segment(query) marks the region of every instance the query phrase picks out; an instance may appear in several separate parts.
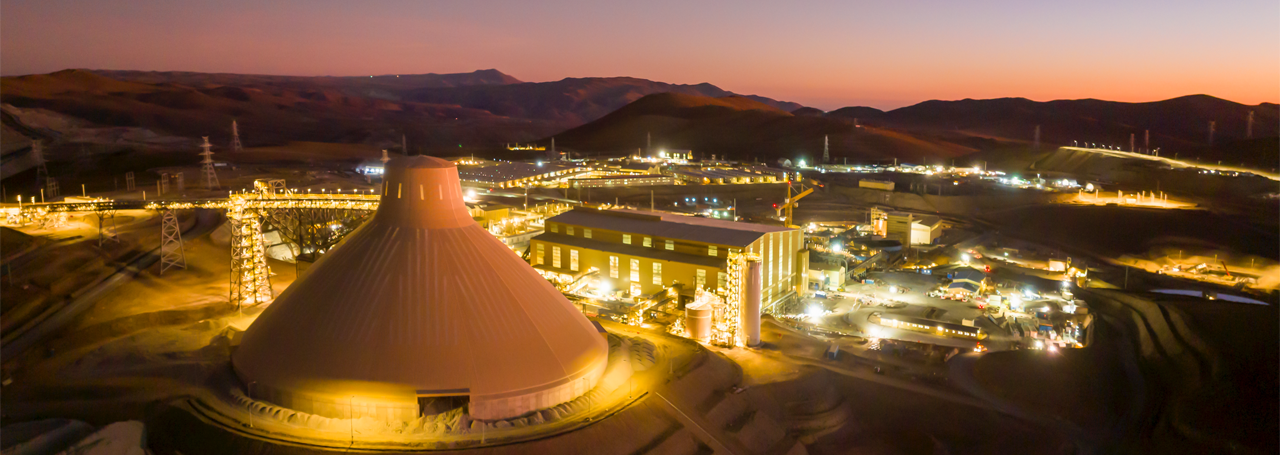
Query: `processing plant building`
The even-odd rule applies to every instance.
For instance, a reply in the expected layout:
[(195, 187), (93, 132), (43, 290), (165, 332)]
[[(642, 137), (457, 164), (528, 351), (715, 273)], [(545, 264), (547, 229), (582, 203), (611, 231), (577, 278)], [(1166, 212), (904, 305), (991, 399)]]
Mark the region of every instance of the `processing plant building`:
[(729, 256), (743, 253), (757, 255), (762, 263), (762, 299), (764, 309), (802, 291), (807, 273), (808, 254), (800, 229), (687, 216), (669, 213), (626, 210), (601, 210), (578, 208), (547, 220), (545, 232), (531, 240), (529, 262), (547, 276), (572, 279), (596, 269), (600, 280), (616, 292), (629, 296), (650, 295), (679, 283), (683, 285), (682, 294), (691, 295), (699, 288), (713, 290), (727, 286)]
[(497, 188), (512, 188), (525, 186), (560, 178), (586, 171), (587, 169), (575, 163), (541, 162), (537, 163), (517, 162), (508, 162), (467, 168), (458, 171), (459, 177), (463, 183), (478, 186)]
[(471, 417), (485, 420), (510, 418), (570, 401), (593, 388), (605, 369), (608, 347), (600, 332), (556, 288), (507, 247), (476, 223), (463, 201), (456, 167), (447, 161), (423, 156), (393, 158), (388, 164), (379, 207), (374, 215), (279, 296), (249, 327), (232, 358), (233, 369), (255, 398), (297, 411), (335, 418), (363, 417), (404, 421), (415, 419), (441, 400), (467, 403)]

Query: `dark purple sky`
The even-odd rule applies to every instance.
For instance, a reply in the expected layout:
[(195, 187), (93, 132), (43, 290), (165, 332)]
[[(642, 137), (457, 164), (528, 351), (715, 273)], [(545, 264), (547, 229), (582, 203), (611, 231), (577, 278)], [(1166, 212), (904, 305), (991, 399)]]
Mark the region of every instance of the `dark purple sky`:
[(925, 100), (1020, 96), (1040, 100), (1075, 98), (1146, 101), (1203, 93), (1249, 104), (1280, 101), (1280, 1), (1246, 0), (1226, 2), (977, 0), (955, 1), (678, 1), (674, 2), (357, 0), (247, 1), (4, 0), (0, 5), (0, 71), (5, 75), (43, 73), (68, 68), (164, 70), (302, 75), (346, 75), (466, 72), (493, 67), (528, 82), (587, 76), (631, 76), (675, 83), (709, 82), (737, 93), (762, 95), (827, 109), (857, 104), (891, 109)]

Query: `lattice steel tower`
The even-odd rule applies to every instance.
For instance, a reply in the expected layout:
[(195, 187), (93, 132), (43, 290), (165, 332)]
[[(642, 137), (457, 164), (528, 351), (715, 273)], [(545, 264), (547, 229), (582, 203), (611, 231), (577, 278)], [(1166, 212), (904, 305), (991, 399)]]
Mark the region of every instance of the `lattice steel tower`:
[(230, 145), (231, 151), (238, 152), (242, 150), (242, 146), (238, 131), (237, 123), (234, 119), (231, 126), (232, 136), (232, 140)]
[(205, 136), (201, 147), (203, 150), (200, 154), (203, 158), (201, 162), (205, 189), (216, 189), (220, 187), (214, 166), (211, 149), (212, 145), (209, 142), (209, 137)]

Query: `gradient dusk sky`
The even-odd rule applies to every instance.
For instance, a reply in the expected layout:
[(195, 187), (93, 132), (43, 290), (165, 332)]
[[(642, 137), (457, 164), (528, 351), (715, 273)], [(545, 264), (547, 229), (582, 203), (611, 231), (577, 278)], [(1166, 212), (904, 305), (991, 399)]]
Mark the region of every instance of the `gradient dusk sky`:
[(310, 0), (306, 1), (86, 0), (4, 0), (0, 9), (0, 74), (15, 75), (50, 72), (68, 68), (195, 71), (292, 75), (352, 75), (466, 72), (493, 67), (524, 81), (550, 81), (567, 77), (628, 76), (685, 84), (708, 82), (735, 92), (793, 101), (827, 110), (852, 105), (894, 108), (930, 99), (1025, 97), (1037, 100), (1092, 98), (1125, 101), (1150, 101), (1201, 93), (1249, 104), (1280, 101), (1280, 0), (1245, 0), (1220, 2), (1166, 1), (917, 0), (895, 1), (683, 1), (666, 2), (556, 1)]

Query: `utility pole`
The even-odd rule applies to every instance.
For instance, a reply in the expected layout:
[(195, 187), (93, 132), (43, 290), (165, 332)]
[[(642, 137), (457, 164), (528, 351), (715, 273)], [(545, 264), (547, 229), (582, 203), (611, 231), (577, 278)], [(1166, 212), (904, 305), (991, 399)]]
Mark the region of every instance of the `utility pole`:
[(646, 152), (650, 154), (652, 154), (651, 138), (651, 132), (646, 132)]
[(1216, 127), (1216, 121), (1209, 121), (1208, 130), (1208, 144), (1212, 147), (1214, 143), (1214, 135)]
[(1254, 111), (1250, 111), (1248, 114), (1246, 128), (1246, 138), (1252, 140), (1253, 136)]
[(1150, 139), (1149, 130), (1144, 130), (1144, 150), (1148, 153), (1150, 153)]
[(1040, 149), (1041, 129), (1041, 125), (1036, 125), (1034, 132), (1034, 140), (1033, 147), (1036, 151)]
[(402, 133), (402, 152), (405, 156), (409, 156), (409, 153), (407, 147), (407, 139), (406, 135)]
[(1136, 139), (1135, 134), (1131, 133), (1130, 142), (1130, 152), (1132, 153), (1136, 153)]

